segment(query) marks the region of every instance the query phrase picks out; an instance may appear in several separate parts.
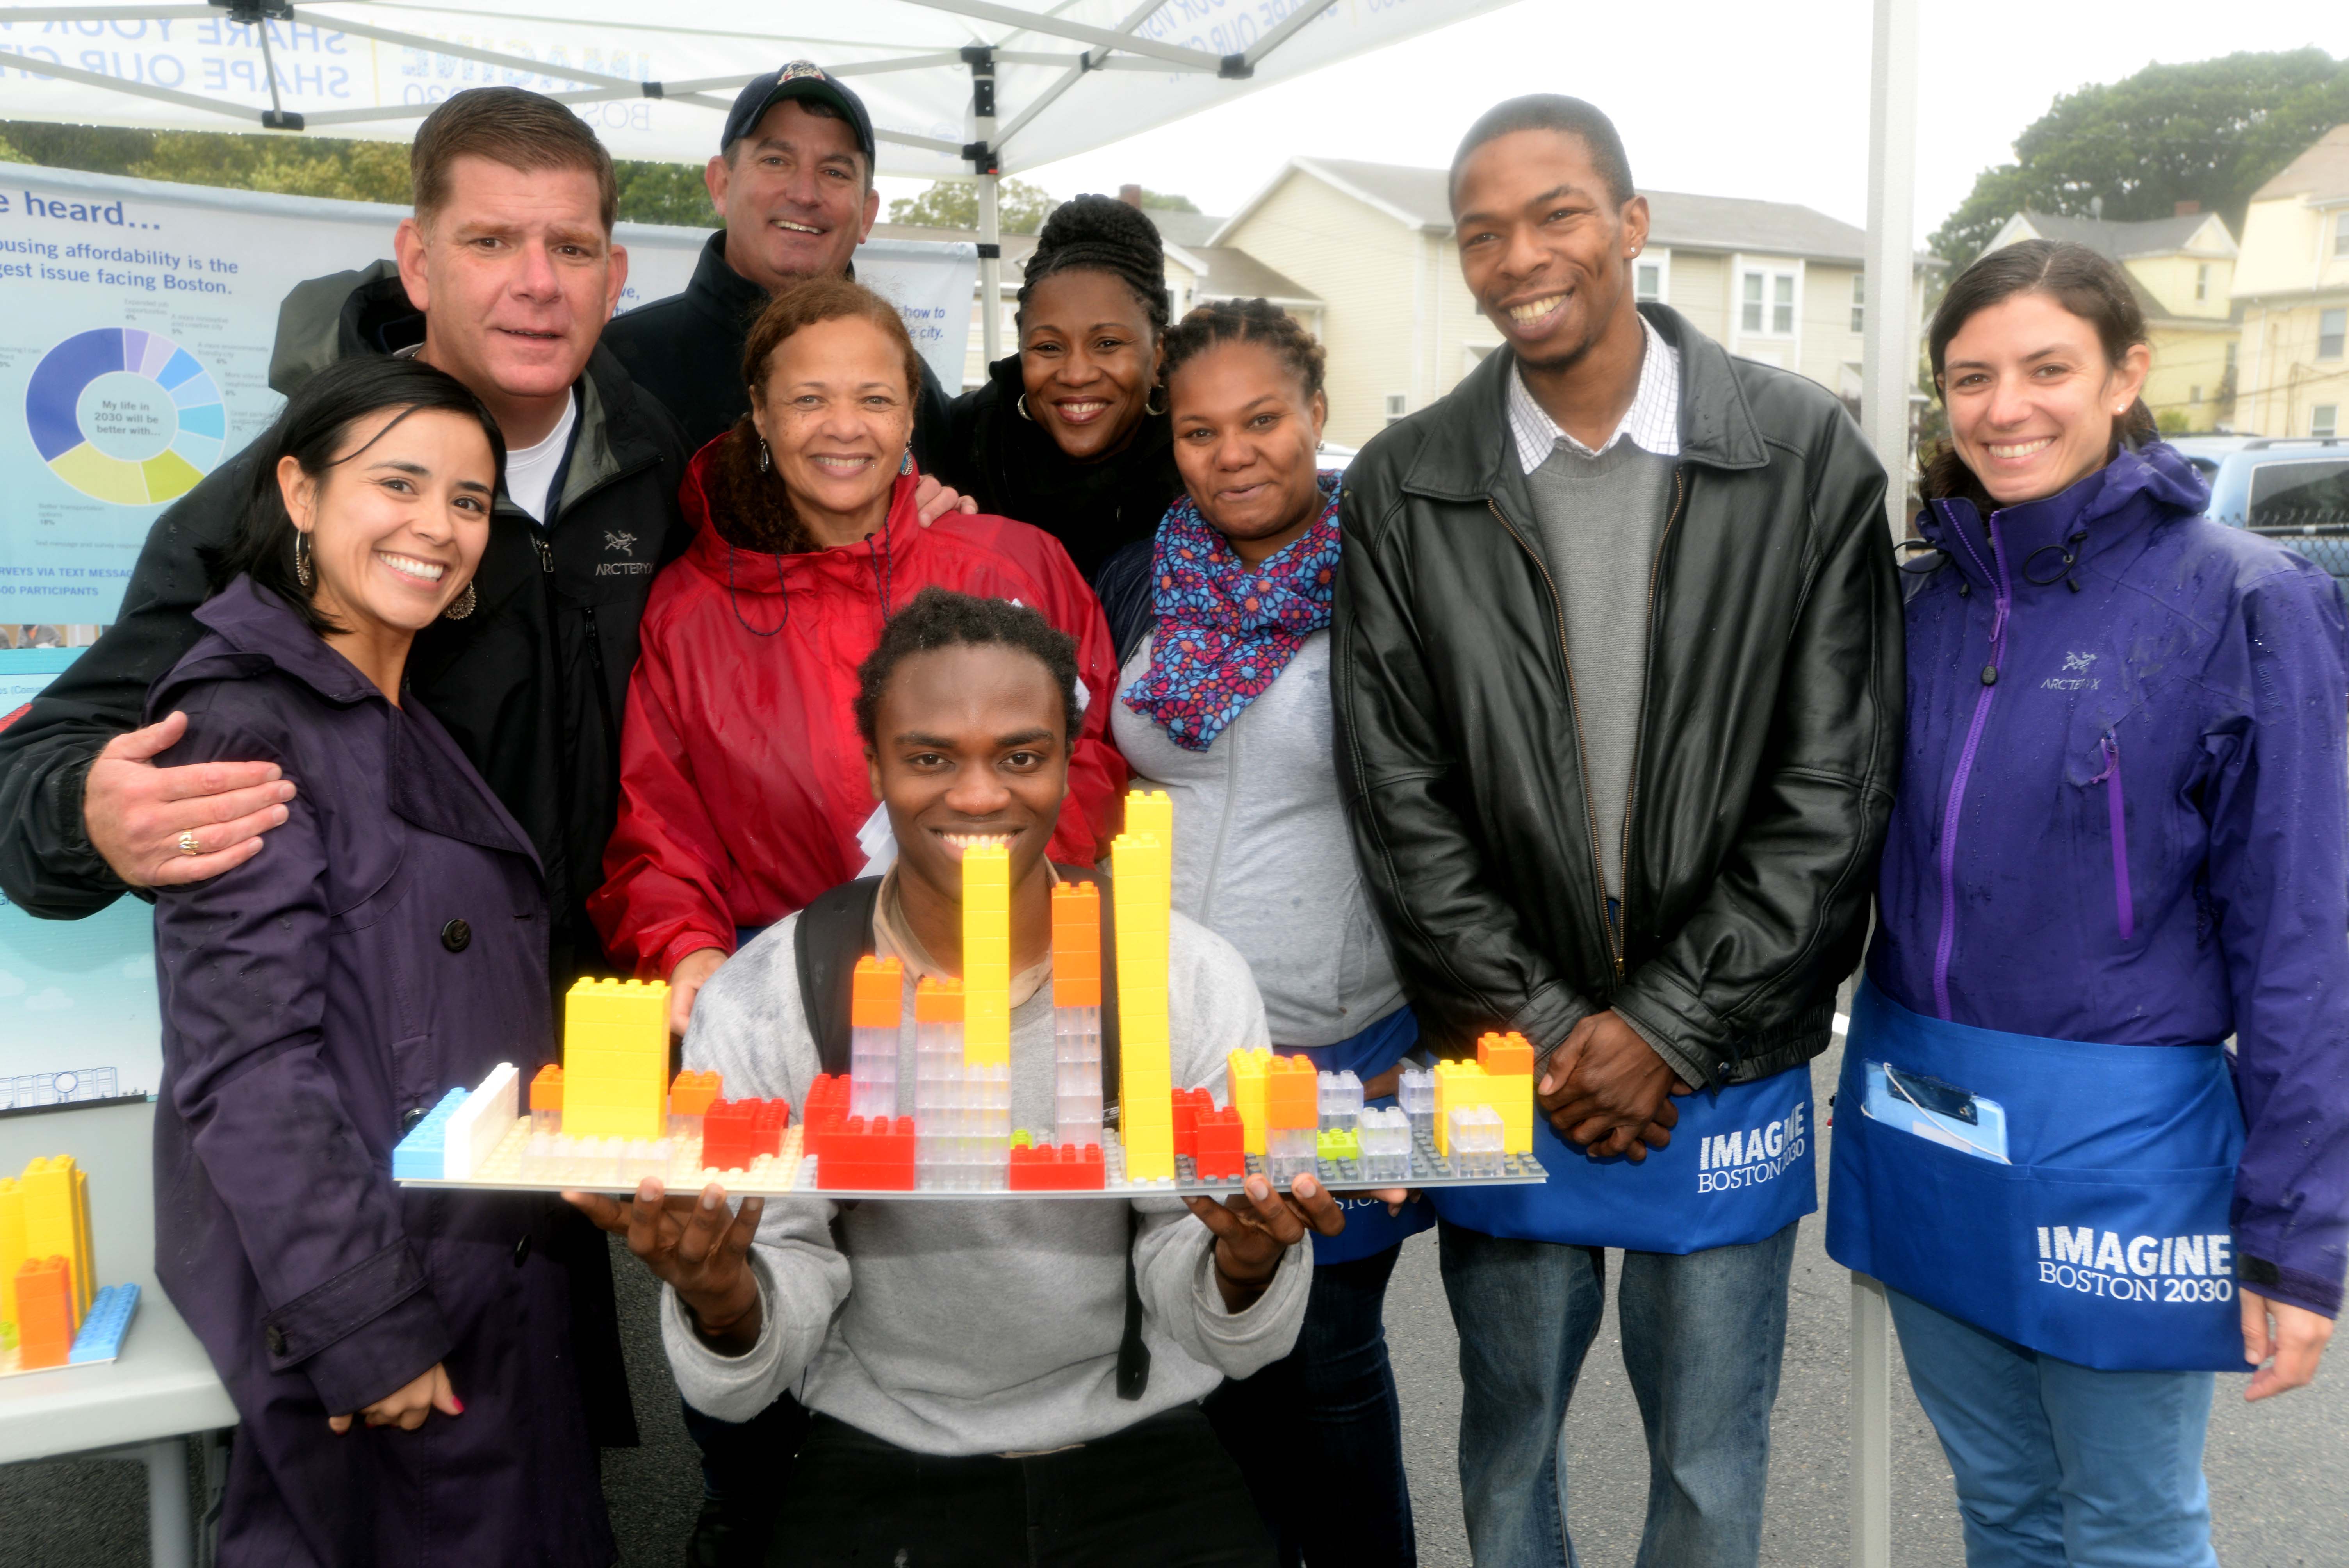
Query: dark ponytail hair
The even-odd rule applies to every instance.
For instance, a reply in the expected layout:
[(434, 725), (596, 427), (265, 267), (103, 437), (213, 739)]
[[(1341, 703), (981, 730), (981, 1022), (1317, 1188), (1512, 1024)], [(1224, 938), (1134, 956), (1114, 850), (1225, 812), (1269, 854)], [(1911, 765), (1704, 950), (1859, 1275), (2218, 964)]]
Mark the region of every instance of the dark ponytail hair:
[[(297, 388), (274, 424), (248, 449), (254, 462), (247, 495), (234, 534), (224, 546), (201, 552), (214, 593), (243, 573), (286, 602), (311, 630), (322, 635), (343, 629), (316, 607), (313, 586), (302, 584), (295, 568), (295, 528), (285, 505), (276, 473), (283, 459), (290, 456), (313, 480), (323, 480), (328, 469), (358, 457), (409, 415), (419, 410), (446, 410), (478, 420), (491, 448), (498, 487), (502, 488), (506, 449), (494, 418), (471, 389), (450, 375), (416, 358), (369, 355), (336, 362), (318, 371)], [(340, 451), (354, 424), (391, 408), (402, 411), (363, 446), (347, 453)]]
[[(1992, 251), (1977, 259), (1951, 285), (1935, 312), (1928, 335), (1930, 362), (1937, 392), (1947, 405), (1943, 377), (1947, 346), (1974, 314), (2021, 294), (2044, 294), (2095, 328), (2108, 366), (2117, 366), (2132, 347), (2149, 343), (2142, 311), (2127, 276), (2117, 263), (2080, 243), (2033, 239)], [(1959, 456), (1953, 442), (1944, 441), (1926, 459), (1920, 483), (1926, 499), (1966, 498), (1986, 511), (1993, 505), (1979, 479)], [(2134, 449), (2158, 438), (2158, 424), (2141, 397), (2115, 423), (2115, 443)]]
[(1154, 340), (1164, 336), (1170, 320), (1171, 304), (1164, 280), (1164, 245), (1155, 225), (1140, 209), (1102, 194), (1082, 194), (1061, 205), (1047, 218), (1025, 267), (1016, 303), (1022, 315), (1036, 284), (1059, 273), (1080, 269), (1102, 271), (1121, 280), (1145, 308)]

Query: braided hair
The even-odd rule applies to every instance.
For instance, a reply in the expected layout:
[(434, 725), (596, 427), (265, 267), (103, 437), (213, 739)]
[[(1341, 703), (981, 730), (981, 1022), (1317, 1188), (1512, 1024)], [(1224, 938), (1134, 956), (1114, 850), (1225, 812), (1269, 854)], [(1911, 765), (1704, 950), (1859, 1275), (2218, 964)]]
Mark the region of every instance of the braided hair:
[(1164, 281), (1164, 246), (1155, 226), (1142, 211), (1120, 200), (1097, 194), (1081, 194), (1056, 208), (1046, 221), (1025, 267), (1016, 303), (1022, 316), (1033, 290), (1042, 280), (1063, 272), (1086, 269), (1107, 273), (1123, 282), (1145, 307), (1154, 338), (1163, 337), (1168, 327), (1172, 307)]
[(1221, 300), (1195, 307), (1164, 337), (1161, 385), (1171, 386), (1174, 372), (1185, 363), (1224, 343), (1255, 343), (1268, 348), (1300, 382), (1307, 403), (1324, 390), (1326, 350), (1300, 323), (1265, 298), (1247, 300)]

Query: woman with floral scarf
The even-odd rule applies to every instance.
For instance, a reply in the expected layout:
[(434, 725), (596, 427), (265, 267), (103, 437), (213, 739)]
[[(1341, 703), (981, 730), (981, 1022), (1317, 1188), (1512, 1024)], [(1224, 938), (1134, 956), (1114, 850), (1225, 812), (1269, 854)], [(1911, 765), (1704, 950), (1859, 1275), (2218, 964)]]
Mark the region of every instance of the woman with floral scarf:
[[(1338, 476), (1317, 471), (1316, 452), (1326, 413), (1322, 350), (1301, 326), (1262, 299), (1196, 308), (1164, 338), (1164, 396), (1185, 493), (1165, 514), (1154, 543), (1154, 616), (1124, 654), (1111, 728), (1142, 787), (1168, 790), (1175, 816), (1174, 904), (1235, 944), (1254, 970), (1278, 1051), (1309, 1055), (1324, 1071), (1353, 1071), (1372, 1100), (1390, 1096), (1418, 1032), (1358, 869), (1333, 764), (1329, 635), (1339, 550)], [(1342, 1562), (1371, 1568), (1415, 1561), (1396, 1391), (1382, 1335), (1381, 1305), (1402, 1239), (1433, 1222), (1423, 1200), (1395, 1212), (1365, 1197), (1346, 1203), (1346, 1232), (1316, 1239), (1316, 1278), (1295, 1353), (1244, 1382), (1228, 1383), (1207, 1405), (1245, 1473), (1284, 1477), (1278, 1494), (1257, 1495), (1287, 1562)]]

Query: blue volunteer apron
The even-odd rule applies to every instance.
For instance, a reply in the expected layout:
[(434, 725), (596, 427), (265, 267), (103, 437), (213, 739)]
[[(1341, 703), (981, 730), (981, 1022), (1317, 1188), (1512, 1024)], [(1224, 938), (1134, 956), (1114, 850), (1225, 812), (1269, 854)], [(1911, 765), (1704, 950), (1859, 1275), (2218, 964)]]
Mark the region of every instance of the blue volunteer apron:
[[(1358, 1197), (1340, 1198), (1346, 1228), (1336, 1237), (1314, 1236), (1314, 1259), (1317, 1265), (1353, 1261), (1383, 1252), (1434, 1224), (1434, 1212), (1423, 1195), (1404, 1205), (1400, 1214), (1391, 1214), (1381, 1201)], [(1317, 1071), (1351, 1071), (1365, 1082), (1395, 1066), (1417, 1044), (1419, 1030), (1415, 1016), (1407, 1006), (1397, 1008), (1353, 1037), (1322, 1047), (1280, 1047), (1286, 1054), (1303, 1055), (1313, 1060)], [(1389, 1109), (1397, 1103), (1392, 1096), (1365, 1101), (1367, 1106)]]
[(1445, 1221), (1494, 1236), (1677, 1254), (1764, 1240), (1817, 1208), (1814, 1122), (1807, 1068), (1795, 1068), (1760, 1081), (1672, 1098), (1680, 1117), (1668, 1146), (1636, 1164), (1621, 1156), (1597, 1161), (1563, 1139), (1536, 1108), (1532, 1150), (1548, 1174), (1540, 1186), (1449, 1188), (1430, 1194)]
[[(2244, 1131), (2229, 1065), (2220, 1046), (2171, 1047), (2083, 1043), (2012, 1034), (1941, 1021), (1906, 1010), (1865, 981), (1856, 1000), (1838, 1092), (1826, 1248), (1833, 1259), (1977, 1327), (2064, 1360), (2103, 1370), (2246, 1370), (2234, 1293), (2230, 1203)], [(1871, 1063), (1915, 1079), (1934, 1078), (2003, 1108), (2002, 1122), (1986, 1107), (1971, 1127), (1941, 1117), (1938, 1125), (1993, 1147), (2001, 1131), (2009, 1163), (1982, 1157), (1865, 1112)]]

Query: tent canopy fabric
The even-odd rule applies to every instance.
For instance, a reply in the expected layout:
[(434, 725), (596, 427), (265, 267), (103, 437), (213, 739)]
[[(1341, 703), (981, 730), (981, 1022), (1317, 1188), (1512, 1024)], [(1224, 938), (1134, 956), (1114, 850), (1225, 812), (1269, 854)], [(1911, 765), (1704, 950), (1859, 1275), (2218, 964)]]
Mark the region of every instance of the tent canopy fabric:
[(881, 172), (922, 177), (1009, 174), (1077, 154), (1197, 112), (1236, 96), (1496, 7), (1497, 0), (854, 0), (830, 5), (713, 0), (676, 10), (603, 0), (487, 0), (480, 6), (346, 0), (27, 4), (0, 3), (0, 65), (12, 116), (47, 120), (187, 129), (274, 129), (402, 141), (434, 104), (468, 86), (522, 85), (571, 101), (618, 157), (699, 162), (712, 153), (733, 94), (754, 76), (796, 59), (810, 59), (850, 81), (872, 110)]

